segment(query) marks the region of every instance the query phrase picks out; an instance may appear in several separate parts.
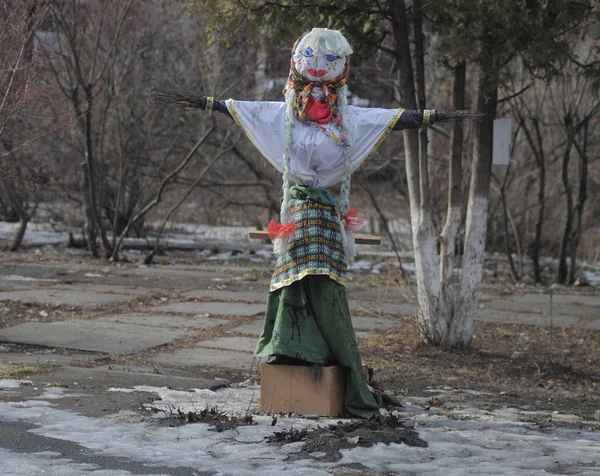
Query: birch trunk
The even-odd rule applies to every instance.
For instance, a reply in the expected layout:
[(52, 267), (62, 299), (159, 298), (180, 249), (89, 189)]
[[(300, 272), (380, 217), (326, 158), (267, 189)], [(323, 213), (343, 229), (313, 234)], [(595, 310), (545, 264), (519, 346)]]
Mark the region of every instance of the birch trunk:
[[(441, 237), (441, 254), (437, 254), (437, 233), (432, 213), (428, 175), (427, 148), (427, 131), (404, 130), (404, 141), (416, 275), (419, 329), (422, 340), (433, 345), (448, 347), (466, 347), (471, 343), (481, 281), (486, 237), (487, 213), (491, 173), (493, 121), (497, 104), (498, 66), (493, 54), (494, 39), (488, 33), (482, 49), (478, 110), (486, 114), (478, 128), (468, 206), (464, 256), (460, 279), (454, 278), (454, 257), (455, 239), (461, 220), (462, 199), (460, 191), (461, 179), (462, 125), (454, 126), (453, 134), (448, 216)], [(404, 0), (390, 1), (389, 3), (396, 45), (395, 54), (400, 76), (398, 85), (402, 105), (408, 109), (425, 108), (424, 41), (421, 22), (422, 16), (420, 0), (413, 1), (413, 19), (415, 68), (412, 63), (406, 5)], [(464, 109), (465, 64), (460, 64), (455, 73), (455, 108)]]
[[(443, 305), (441, 311), (443, 315), (441, 318), (447, 328), (455, 311), (457, 298), (460, 290), (458, 286), (459, 282), (454, 272), (456, 238), (462, 219), (462, 206), (463, 202), (462, 191), (462, 160), (464, 131), (462, 122), (457, 121), (453, 124), (451, 141), (448, 195), (448, 206), (445, 225), (440, 236), (440, 282), (443, 299)], [(454, 109), (465, 109), (466, 64), (463, 60), (454, 68), (453, 105)]]
[(499, 70), (498, 61), (494, 54), (494, 38), (488, 31), (482, 49), (480, 67), (480, 79), (478, 89), (478, 110), (484, 114), (477, 127), (466, 219), (464, 252), (460, 280), (460, 294), (456, 302), (456, 307), (449, 323), (449, 333), (447, 343), (450, 347), (466, 347), (471, 344), (481, 285), (487, 229), (487, 220), (492, 160), (493, 123), (495, 117), (498, 99)]
[(267, 53), (264, 45), (259, 45), (257, 52), (257, 61), (256, 66), (254, 70), (255, 81), (254, 92), (254, 98), (256, 101), (260, 101), (264, 100), (266, 90), (267, 90), (268, 75), (267, 74)]
[[(411, 224), (416, 272), (419, 328), (422, 340), (440, 345), (445, 339), (445, 326), (440, 326), (439, 315), (440, 290), (439, 275), (439, 258), (436, 252), (436, 236), (432, 219), (429, 189), (427, 155), (427, 131), (423, 130), (421, 136), (417, 130), (404, 130), (405, 157), (410, 203)], [(410, 47), (409, 28), (404, 0), (390, 2), (393, 24), (394, 37), (396, 41), (396, 58), (400, 71), (400, 95), (403, 106), (412, 109), (425, 106), (424, 53), (421, 20), (422, 16), (420, 0), (413, 2), (414, 13), (413, 24), (415, 33), (416, 79), (413, 70)]]

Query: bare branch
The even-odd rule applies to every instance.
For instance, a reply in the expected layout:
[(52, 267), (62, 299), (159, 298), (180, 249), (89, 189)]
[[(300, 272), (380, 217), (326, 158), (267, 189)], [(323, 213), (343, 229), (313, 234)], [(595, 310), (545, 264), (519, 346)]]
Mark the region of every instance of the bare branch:
[(200, 138), (177, 168), (176, 168), (163, 179), (155, 196), (151, 201), (136, 214), (130, 218), (124, 229), (121, 233), (117, 242), (112, 251), (111, 259), (113, 260), (117, 259), (118, 253), (121, 247), (123, 241), (133, 224), (134, 224), (144, 216), (153, 208), (162, 201), (162, 195), (166, 186), (171, 180), (174, 177), (184, 169), (200, 147), (206, 140), (215, 128), (211, 127), (204, 136)]

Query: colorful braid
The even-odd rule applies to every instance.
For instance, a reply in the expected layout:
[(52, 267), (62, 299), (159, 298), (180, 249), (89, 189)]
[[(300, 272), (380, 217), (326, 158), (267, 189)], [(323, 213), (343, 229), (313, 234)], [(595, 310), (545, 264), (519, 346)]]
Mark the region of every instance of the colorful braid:
[(348, 213), (350, 205), (350, 193), (352, 166), (352, 155), (351, 148), (352, 140), (348, 120), (348, 102), (347, 97), (348, 87), (345, 85), (340, 88), (339, 95), (339, 100), (341, 108), (341, 124), (346, 142), (344, 148), (344, 162), (340, 193), (342, 201), (341, 211), (341, 215), (345, 215)]
[(292, 134), (295, 118), (293, 105), (295, 101), (296, 92), (294, 89), (290, 89), (286, 94), (285, 104), (286, 102), (285, 124), (286, 138), (284, 156), (283, 191), (283, 198), (280, 213), (280, 220), (281, 224), (286, 224), (291, 222), (292, 218), (289, 211), (290, 193), (290, 184), (289, 182), (292, 141)]

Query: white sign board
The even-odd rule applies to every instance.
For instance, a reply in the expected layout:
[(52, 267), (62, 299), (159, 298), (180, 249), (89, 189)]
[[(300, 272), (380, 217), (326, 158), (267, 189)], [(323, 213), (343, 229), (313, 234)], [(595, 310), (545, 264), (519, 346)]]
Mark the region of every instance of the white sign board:
[(493, 130), (493, 142), (492, 163), (495, 165), (509, 165), (510, 158), (511, 138), (511, 133), (512, 119), (508, 118), (494, 119)]

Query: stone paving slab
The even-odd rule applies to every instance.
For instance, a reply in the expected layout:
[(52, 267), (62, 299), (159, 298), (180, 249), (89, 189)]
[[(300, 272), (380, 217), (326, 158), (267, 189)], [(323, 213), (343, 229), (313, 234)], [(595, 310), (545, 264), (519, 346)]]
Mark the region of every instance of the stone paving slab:
[(589, 323), (585, 326), (582, 328), (590, 330), (600, 331), (600, 319), (597, 319)]
[(228, 323), (229, 321), (225, 319), (187, 316), (163, 315), (132, 313), (112, 316), (98, 319), (94, 322), (109, 322), (148, 326), (167, 328), (185, 328), (189, 329), (198, 328), (206, 328)]
[(393, 289), (385, 288), (360, 289), (354, 290), (350, 283), (347, 287), (347, 295), (349, 300), (353, 301), (362, 302), (366, 301), (373, 302), (379, 302), (392, 303), (397, 305), (400, 304), (409, 304), (406, 293), (402, 293), (398, 288)]
[(166, 312), (190, 314), (198, 315), (199, 314), (204, 314), (226, 316), (242, 316), (246, 317), (253, 316), (266, 312), (264, 304), (254, 304), (223, 302), (182, 302), (180, 303), (173, 303), (153, 308), (152, 310), (156, 312)]
[(408, 303), (397, 303), (375, 302), (360, 301), (349, 300), (349, 306), (351, 311), (359, 311), (371, 313), (377, 315), (383, 314), (398, 315), (414, 315), (417, 309), (415, 305)]
[(128, 324), (119, 324), (90, 320), (70, 320), (64, 321), (41, 323), (27, 323), (0, 330), (0, 342), (8, 342), (24, 344), (42, 345), (47, 347), (64, 348), (96, 352), (124, 354), (130, 354), (168, 343), (184, 336), (188, 332), (184, 329), (162, 328)]
[(223, 380), (217, 380), (174, 375), (151, 372), (137, 372), (135, 367), (130, 370), (113, 369), (112, 365), (92, 368), (76, 367), (62, 367), (52, 372), (28, 377), (31, 381), (51, 383), (55, 382), (78, 383), (77, 387), (99, 387), (107, 390), (112, 387), (119, 388), (131, 388), (135, 386), (149, 386), (179, 388), (206, 388), (222, 384)]
[(119, 274), (124, 275), (143, 276), (153, 278), (179, 278), (177, 279), (190, 278), (196, 280), (212, 280), (216, 278), (225, 279), (233, 278), (233, 273), (225, 273), (214, 270), (196, 269), (188, 268), (160, 267), (152, 266), (154, 267), (140, 266), (118, 270)]
[(352, 318), (352, 322), (354, 329), (359, 330), (389, 329), (401, 325), (401, 321), (399, 320), (381, 318), (371, 317), (361, 317), (357, 316)]
[(0, 301), (8, 300), (32, 303), (55, 304), (59, 303), (61, 304), (79, 307), (89, 308), (101, 305), (130, 300), (130, 296), (119, 294), (103, 294), (90, 291), (74, 291), (66, 290), (38, 289), (36, 290), (14, 291), (0, 293)]
[(105, 266), (80, 266), (76, 263), (52, 263), (46, 266), (42, 264), (38, 266), (23, 265), (14, 269), (13, 273), (34, 278), (53, 279), (68, 285), (65, 281), (79, 283), (85, 283), (89, 285), (105, 284), (110, 286), (119, 285), (133, 287), (147, 288), (151, 290), (160, 289), (189, 289), (195, 287), (205, 287), (216, 278), (228, 281), (228, 275), (211, 270), (183, 269), (172, 269), (157, 267), (148, 268)]
[(75, 362), (92, 362), (105, 357), (103, 354), (80, 354), (74, 353), (70, 354), (48, 353), (34, 353), (2, 352), (0, 355), (0, 362), (7, 364), (25, 364), (48, 365), (63, 365)]
[(252, 368), (257, 368), (258, 363), (254, 362), (254, 357), (248, 353), (223, 350), (217, 352), (214, 348), (197, 347), (182, 349), (171, 352), (158, 353), (151, 358), (152, 361), (165, 365), (180, 366), (213, 366), (239, 370), (248, 370)]
[(368, 339), (379, 336), (378, 335), (378, 334), (370, 332), (362, 331), (356, 331), (355, 333), (358, 340), (364, 339)]
[(201, 298), (205, 297), (221, 301), (242, 301), (266, 303), (268, 287), (263, 289), (254, 291), (238, 291), (201, 289), (189, 291), (182, 293), (183, 296), (191, 298)]
[(80, 273), (114, 274), (125, 275), (143, 275), (157, 277), (169, 276), (195, 278), (199, 279), (203, 277), (228, 277), (239, 271), (240, 267), (230, 273), (221, 273), (220, 268), (214, 267), (208, 268), (204, 266), (201, 270), (195, 266), (184, 266), (178, 265), (160, 266), (150, 266), (135, 264), (126, 264), (122, 266), (116, 265), (100, 265), (96, 263), (78, 263), (70, 261), (66, 262), (33, 263), (29, 264), (25, 263), (18, 266), (19, 274), (27, 272), (38, 274), (41, 272), (46, 272), (54, 275), (60, 272), (71, 274)]
[(199, 342), (196, 346), (207, 348), (231, 350), (232, 351), (253, 353), (257, 344), (257, 339), (253, 337), (245, 337), (233, 336), (231, 337), (224, 337), (206, 341)]
[[(236, 333), (252, 335), (256, 337), (260, 336), (263, 329), (264, 324), (264, 320), (258, 320), (252, 323), (241, 325), (231, 330)], [(379, 335), (371, 332), (356, 331), (356, 335), (358, 339), (366, 339), (374, 337)]]
[[(585, 317), (600, 317), (600, 296), (584, 295), (561, 295), (559, 294), (552, 297), (552, 306), (554, 315), (565, 315)], [(546, 314), (550, 313), (550, 294), (523, 294), (517, 295), (507, 296), (501, 299), (496, 299), (482, 303), (487, 308), (510, 311), (516, 311), (520, 312), (535, 311)]]
[(0, 280), (0, 292), (18, 291), (31, 289), (31, 288), (36, 286), (40, 283), (38, 282), (16, 281)]
[[(490, 322), (502, 324), (518, 324), (540, 326), (550, 326), (550, 317), (539, 314), (522, 314), (498, 311), (490, 311), (480, 310), (478, 313), (477, 320), (481, 322)], [(566, 328), (570, 327), (579, 321), (579, 318), (570, 316), (555, 316), (553, 317), (552, 324), (555, 327)]]
[(234, 332), (242, 334), (246, 334), (258, 337), (261, 333), (263, 329), (264, 325), (264, 320), (257, 320), (257, 321), (239, 326), (231, 330)]
[(53, 290), (59, 290), (73, 292), (86, 292), (93, 288), (94, 292), (99, 293), (130, 295), (141, 295), (156, 291), (156, 289), (151, 287), (136, 287), (119, 284), (79, 283), (75, 284), (58, 283), (47, 287)]

